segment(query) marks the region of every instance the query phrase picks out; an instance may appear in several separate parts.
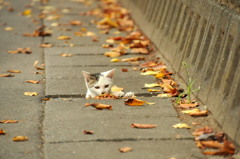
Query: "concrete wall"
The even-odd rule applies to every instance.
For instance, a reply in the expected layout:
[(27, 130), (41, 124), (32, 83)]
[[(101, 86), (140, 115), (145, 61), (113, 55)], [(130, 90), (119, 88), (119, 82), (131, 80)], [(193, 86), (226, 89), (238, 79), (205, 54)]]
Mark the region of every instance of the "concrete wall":
[(124, 6), (130, 10), (133, 17), (138, 25), (154, 43), (160, 51), (163, 59), (168, 65), (172, 71), (176, 72), (178, 80), (183, 84), (186, 79), (186, 75), (181, 63), (184, 61), (191, 65), (190, 73), (196, 81), (195, 88), (199, 86), (201, 87), (200, 91), (195, 94), (197, 98), (209, 108), (225, 132), (240, 145), (240, 25), (239, 0), (119, 0)]

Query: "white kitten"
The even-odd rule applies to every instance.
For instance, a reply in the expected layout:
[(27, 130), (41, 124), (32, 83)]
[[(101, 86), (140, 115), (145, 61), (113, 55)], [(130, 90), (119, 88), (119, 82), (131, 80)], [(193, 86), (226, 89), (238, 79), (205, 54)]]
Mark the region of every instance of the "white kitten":
[(113, 85), (113, 76), (115, 72), (115, 69), (112, 69), (112, 70), (104, 72), (98, 73), (91, 73), (83, 71), (82, 72), (85, 80), (86, 88), (87, 86), (87, 91), (86, 98), (93, 98), (99, 95), (106, 93), (110, 93), (114, 95), (119, 97), (123, 97), (124, 95), (125, 94), (125, 97), (131, 97), (135, 94), (131, 92), (126, 93), (126, 95), (124, 92), (121, 91), (117, 92), (111, 92), (111, 88)]

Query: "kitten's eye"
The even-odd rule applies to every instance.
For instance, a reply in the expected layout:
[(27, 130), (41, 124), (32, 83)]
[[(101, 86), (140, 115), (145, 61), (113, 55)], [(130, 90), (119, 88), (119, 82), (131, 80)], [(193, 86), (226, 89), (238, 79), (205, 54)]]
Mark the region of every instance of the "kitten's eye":
[(99, 86), (95, 86), (95, 89), (99, 89), (100, 87)]
[(106, 88), (107, 88), (110, 86), (108, 85), (103, 86)]

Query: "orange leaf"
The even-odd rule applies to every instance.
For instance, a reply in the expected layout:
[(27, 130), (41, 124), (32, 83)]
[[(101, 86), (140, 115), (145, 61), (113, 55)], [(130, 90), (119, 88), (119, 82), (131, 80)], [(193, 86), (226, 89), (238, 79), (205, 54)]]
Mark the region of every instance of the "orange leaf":
[(221, 143), (217, 141), (215, 141), (209, 140), (211, 141), (200, 141), (203, 146), (205, 147), (218, 149), (222, 149), (224, 145)]
[(190, 108), (194, 108), (198, 106), (200, 104), (196, 103), (192, 103), (188, 104), (180, 104), (179, 106), (182, 108), (186, 109)]
[(6, 134), (4, 130), (2, 129), (0, 129), (0, 135), (5, 135)]
[(38, 70), (44, 70), (46, 68), (42, 67), (37, 66), (38, 62), (39, 61), (35, 61), (34, 63), (34, 67)]
[(118, 57), (122, 55), (118, 52), (105, 52), (104, 55), (108, 57)]
[(61, 40), (70, 40), (72, 38), (68, 36), (60, 36), (56, 39)]
[(29, 139), (25, 136), (17, 136), (13, 138), (13, 141), (25, 141)]
[(40, 47), (45, 48), (49, 48), (53, 46), (53, 44), (48, 43), (47, 43), (40, 44)]
[(141, 106), (145, 104), (147, 102), (133, 98), (130, 98), (124, 101), (125, 105), (134, 106)]
[(136, 128), (145, 129), (153, 128), (157, 127), (157, 125), (149, 124), (142, 124), (132, 123), (131, 126), (132, 128)]
[(145, 57), (141, 56), (137, 56), (139, 57), (134, 57), (130, 58), (122, 59), (123, 62), (129, 62), (136, 61), (140, 61), (145, 60)]
[(40, 83), (39, 79), (38, 81), (34, 80), (28, 80), (24, 82), (28, 83), (39, 84)]
[(118, 149), (120, 150), (118, 151), (125, 153), (125, 152), (129, 152), (133, 150), (131, 147), (123, 147)]
[(191, 134), (194, 136), (199, 136), (203, 134), (208, 134), (213, 132), (213, 129), (208, 127), (205, 127), (197, 129)]
[(19, 70), (9, 70), (6, 72), (15, 73), (21, 73), (21, 71)]
[(0, 74), (0, 77), (14, 77), (14, 75), (12, 74)]
[(111, 105), (96, 103), (87, 103), (86, 102), (85, 107), (91, 106), (99, 110), (105, 109), (112, 110), (112, 106)]
[(1, 120), (0, 123), (18, 123), (18, 120)]

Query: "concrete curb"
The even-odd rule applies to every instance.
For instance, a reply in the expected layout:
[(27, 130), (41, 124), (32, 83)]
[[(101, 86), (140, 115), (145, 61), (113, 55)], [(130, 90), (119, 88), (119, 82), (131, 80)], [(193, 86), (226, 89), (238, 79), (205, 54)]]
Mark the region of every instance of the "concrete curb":
[(191, 65), (190, 73), (196, 81), (194, 87), (202, 87), (195, 95), (202, 103), (207, 105), (225, 132), (239, 145), (240, 143), (240, 106), (239, 108), (240, 100), (239, 96), (240, 90), (240, 75), (239, 58), (240, 24), (240, 18), (236, 1), (229, 2), (221, 1), (221, 2), (210, 0), (180, 0), (176, 1), (170, 0), (163, 0), (159, 1), (155, 0), (144, 1), (138, 0), (120, 0), (130, 10), (133, 17), (139, 26), (160, 50), (163, 60), (171, 66), (170, 68), (177, 73), (176, 77), (184, 86), (187, 80), (181, 63), (184, 61)]

